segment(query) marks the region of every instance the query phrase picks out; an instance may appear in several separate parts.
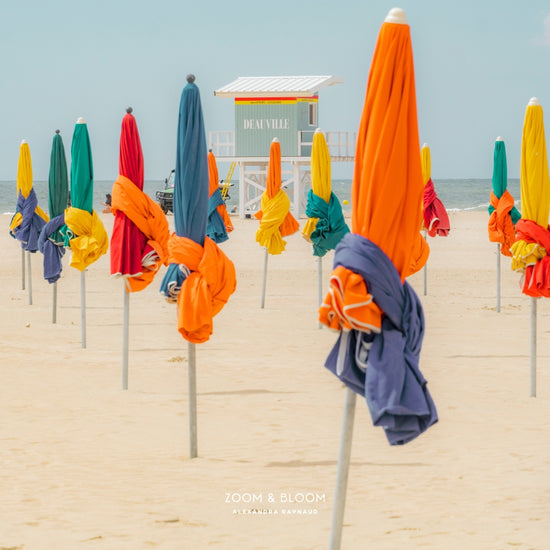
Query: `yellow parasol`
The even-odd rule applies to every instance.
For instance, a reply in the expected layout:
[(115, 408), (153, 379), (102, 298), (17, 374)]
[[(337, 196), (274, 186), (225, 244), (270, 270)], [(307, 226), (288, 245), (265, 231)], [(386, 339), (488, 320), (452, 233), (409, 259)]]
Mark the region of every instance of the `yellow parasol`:
[(530, 395), (534, 397), (536, 392), (536, 299), (540, 297), (550, 297), (550, 260), (548, 253), (550, 246), (550, 233), (548, 223), (550, 212), (550, 184), (542, 107), (537, 98), (532, 98), (526, 109), (523, 130), (520, 176), (522, 217), (516, 224), (517, 241), (509, 248), (512, 255), (512, 269), (522, 273), (523, 281), (522, 293), (531, 296), (530, 367)]
[(33, 176), (30, 149), (27, 141), (23, 140), (20, 146), (16, 184), (17, 188), (17, 203), (16, 212), (10, 223), (9, 229), (10, 235), (21, 242), (22, 256), (22, 288), (25, 289), (25, 254), (27, 252), (29, 304), (32, 304), (32, 281), (30, 253), (34, 253), (39, 249), (38, 242), (41, 230), (49, 220), (48, 216), (38, 205), (38, 200), (33, 187)]
[[(330, 156), (323, 131), (322, 133), (318, 128), (314, 134), (311, 155), (311, 174), (312, 192), (328, 204), (331, 197), (331, 165)], [(319, 218), (317, 217), (309, 217), (304, 226), (302, 233), (307, 240), (310, 240), (311, 235), (315, 229)]]

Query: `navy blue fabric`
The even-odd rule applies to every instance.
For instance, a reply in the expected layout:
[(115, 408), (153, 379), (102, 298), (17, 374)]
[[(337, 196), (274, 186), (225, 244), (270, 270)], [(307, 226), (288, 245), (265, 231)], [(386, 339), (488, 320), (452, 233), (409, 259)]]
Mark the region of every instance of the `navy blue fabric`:
[(39, 236), (38, 243), (38, 247), (43, 256), (44, 278), (50, 283), (54, 283), (60, 278), (62, 270), (62, 258), (65, 252), (64, 246), (52, 241), (51, 236), (57, 235), (59, 230), (65, 223), (64, 214), (62, 214), (50, 220), (43, 228)]
[(31, 190), (27, 198), (24, 198), (20, 191), (17, 202), (16, 212), (21, 213), (22, 217), (21, 224), (13, 229), (10, 233), (13, 237), (21, 242), (21, 247), (25, 250), (33, 253), (38, 250), (38, 237), (42, 229), (47, 222), (34, 211), (39, 203), (34, 189)]
[(424, 317), (421, 302), (408, 282), (402, 284), (398, 273), (391, 261), (378, 246), (360, 235), (347, 233), (335, 250), (334, 267), (342, 266), (362, 276), (374, 301), (384, 312), (381, 333), (366, 333), (353, 330), (349, 333), (341, 332), (338, 341), (328, 356), (325, 366), (341, 379), (349, 388), (365, 397), (374, 425), (383, 427), (390, 445), (399, 445), (409, 442), (425, 431), (438, 420), (436, 408), (419, 367), (419, 359), (424, 331)]
[(315, 229), (311, 234), (310, 239), (313, 244), (313, 254), (320, 257), (324, 256), (329, 250), (335, 249), (337, 245), (345, 234), (349, 232), (349, 228), (345, 221), (340, 203), (334, 193), (332, 193), (328, 204), (320, 197), (310, 190), (308, 194), (308, 200), (306, 208), (306, 214), (308, 218), (319, 218)]
[(220, 243), (229, 239), (226, 226), (221, 215), (217, 209), (217, 206), (224, 204), (220, 189), (218, 188), (212, 194), (209, 199), (208, 206), (208, 218), (206, 234), (210, 238), (216, 243)]

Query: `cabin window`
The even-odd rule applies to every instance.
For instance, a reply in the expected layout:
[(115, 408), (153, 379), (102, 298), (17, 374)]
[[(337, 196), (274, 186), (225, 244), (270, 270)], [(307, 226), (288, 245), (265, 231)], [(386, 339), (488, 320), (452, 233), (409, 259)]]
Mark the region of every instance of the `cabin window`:
[(309, 103), (309, 125), (317, 127), (318, 122), (317, 121), (317, 103)]

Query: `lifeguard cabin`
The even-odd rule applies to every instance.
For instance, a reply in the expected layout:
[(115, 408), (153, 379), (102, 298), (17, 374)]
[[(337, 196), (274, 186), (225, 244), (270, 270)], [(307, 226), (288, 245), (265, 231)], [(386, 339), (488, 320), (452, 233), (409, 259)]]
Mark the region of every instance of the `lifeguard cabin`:
[[(340, 78), (329, 76), (281, 76), (277, 77), (242, 77), (214, 91), (215, 96), (233, 98), (235, 107), (235, 131), (217, 131), (209, 133), (209, 146), (220, 161), (232, 162), (232, 167), (239, 166), (239, 216), (244, 217), (258, 210), (261, 196), (265, 190), (271, 140), (278, 138), (281, 148), (283, 182), (282, 186), (290, 195), (292, 212), (298, 218), (305, 212), (306, 194), (311, 183), (310, 169), (313, 135), (319, 124), (319, 92), (322, 88), (343, 82)], [(331, 160), (352, 161), (354, 157), (355, 133), (343, 132), (325, 132)], [(284, 168), (290, 164), (290, 170)]]

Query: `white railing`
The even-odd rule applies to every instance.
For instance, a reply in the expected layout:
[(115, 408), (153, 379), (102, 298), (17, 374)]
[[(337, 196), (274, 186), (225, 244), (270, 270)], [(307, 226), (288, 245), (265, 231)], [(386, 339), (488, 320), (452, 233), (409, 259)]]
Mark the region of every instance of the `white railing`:
[[(356, 137), (356, 132), (338, 131), (326, 131), (325, 137), (330, 156), (332, 160), (353, 160), (355, 155)], [(298, 156), (310, 156), (314, 132), (310, 131), (300, 131), (298, 134)], [(306, 150), (309, 154), (305, 155), (304, 147), (310, 148)]]
[[(355, 155), (356, 137), (356, 132), (338, 131), (327, 131), (325, 134), (327, 145), (332, 160), (353, 160)], [(211, 131), (209, 134), (209, 147), (217, 157), (235, 157), (235, 140), (233, 131)], [(311, 149), (314, 131), (298, 131), (298, 139), (297, 156), (302, 156), (309, 157)]]
[[(356, 137), (356, 132), (338, 131), (328, 131), (324, 134), (331, 159), (336, 160), (349, 160), (353, 159), (355, 155)], [(302, 137), (305, 132), (299, 132), (299, 151), (302, 151), (301, 147), (312, 146), (312, 141), (302, 141)]]
[(209, 134), (209, 149), (211, 149), (215, 156), (224, 157), (235, 157), (235, 148), (234, 131), (211, 131)]

